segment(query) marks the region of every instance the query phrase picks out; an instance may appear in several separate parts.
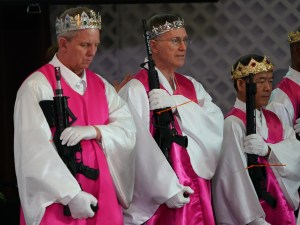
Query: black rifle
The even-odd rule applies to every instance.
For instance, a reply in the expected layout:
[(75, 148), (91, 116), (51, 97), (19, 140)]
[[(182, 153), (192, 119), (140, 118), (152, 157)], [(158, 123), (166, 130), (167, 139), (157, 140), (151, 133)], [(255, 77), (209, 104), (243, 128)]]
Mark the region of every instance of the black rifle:
[[(247, 161), (248, 167), (254, 166), (248, 169), (249, 175), (251, 179), (257, 194), (259, 198), (264, 199), (272, 208), (276, 208), (276, 200), (270, 193), (266, 191), (266, 172), (264, 167), (260, 167), (258, 161), (258, 155), (252, 154), (247, 154)], [(256, 108), (255, 103), (256, 87), (256, 83), (253, 82), (253, 74), (249, 74), (249, 76), (246, 80), (246, 135), (255, 134), (256, 132), (256, 119), (255, 110)]]
[[(188, 144), (187, 136), (182, 136), (178, 134), (174, 126), (174, 116), (170, 107), (166, 108), (154, 110), (153, 114), (154, 118), (154, 127), (155, 129), (154, 138), (158, 145), (169, 162), (170, 162), (169, 154), (169, 150), (173, 142), (177, 143), (177, 144), (186, 148)], [(146, 20), (142, 20), (145, 40), (148, 59), (148, 76), (149, 86), (150, 90), (155, 89), (160, 89), (158, 74), (155, 68), (155, 64), (152, 58), (152, 54), (150, 46), (149, 32), (147, 31), (146, 24)]]
[[(60, 138), (61, 134), (65, 128), (69, 127), (77, 119), (68, 106), (67, 96), (63, 96), (63, 92), (60, 80), (61, 76), (59, 67), (55, 67), (55, 74), (57, 83), (57, 87), (55, 90), (55, 95), (52, 100), (43, 100), (39, 102), (45, 116), (50, 127), (55, 127), (56, 129), (53, 139), (55, 145), (58, 153), (61, 158), (71, 173), (75, 177), (77, 173), (81, 173), (88, 178), (95, 180), (98, 178), (99, 173), (99, 169), (94, 169), (84, 165), (81, 157), (82, 151), (80, 143), (73, 146), (62, 145)], [(71, 215), (68, 206), (64, 206), (64, 213), (67, 217)], [(94, 211), (97, 211), (97, 206), (91, 206)], [(79, 153), (80, 157), (77, 157)]]

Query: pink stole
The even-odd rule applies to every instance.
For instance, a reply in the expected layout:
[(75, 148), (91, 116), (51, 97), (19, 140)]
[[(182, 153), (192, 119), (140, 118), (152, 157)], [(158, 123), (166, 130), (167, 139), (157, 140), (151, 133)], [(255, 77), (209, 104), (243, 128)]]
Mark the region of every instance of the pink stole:
[[(86, 225), (92, 225), (96, 224), (107, 225), (123, 225), (123, 219), (121, 206), (118, 203), (112, 178), (108, 166), (104, 152), (96, 140), (81, 140), (82, 154), (82, 159), (84, 164), (90, 167), (99, 169), (99, 176), (96, 181), (87, 178), (81, 174), (77, 174), (76, 177), (83, 190), (95, 196), (98, 200), (98, 204), (99, 208), (94, 217), (87, 219), (74, 219), (70, 216), (63, 216), (63, 205), (61, 204), (55, 203), (47, 207), (40, 225), (63, 225), (67, 224)], [(82, 96), (71, 89), (62, 77), (61, 83), (64, 95), (69, 97), (68, 102), (69, 107), (77, 118), (77, 119), (72, 126), (105, 125), (109, 123), (108, 112), (108, 106), (105, 91), (105, 85), (101, 79), (95, 74), (89, 70), (86, 70), (86, 75), (88, 87)], [(48, 64), (38, 70), (46, 76), (54, 91), (56, 88), (56, 80), (54, 74), (54, 69), (52, 65)]]
[(290, 79), (286, 78), (285, 78), (276, 86), (280, 89), (287, 95), (291, 102), (293, 106), (294, 112), (293, 124), (294, 124), (296, 119), (299, 117), (300, 105), (300, 89), (299, 85)]
[[(285, 198), (277, 180), (270, 166), (265, 166), (266, 176), (266, 186), (267, 190), (271, 195), (277, 199), (277, 203), (275, 208), (272, 208), (269, 204), (265, 202), (265, 200), (260, 199), (261, 205), (266, 215), (266, 221), (273, 225), (295, 225), (296, 223), (293, 209), (291, 208)], [(268, 110), (263, 110), (263, 113), (266, 119), (268, 130), (268, 139), (264, 142), (273, 144), (277, 143), (283, 140), (283, 128), (281, 123), (278, 117), (272, 112)], [(246, 127), (246, 113), (237, 108), (233, 108), (226, 116), (234, 115), (235, 116), (242, 120)], [(258, 157), (258, 162), (261, 164), (269, 164), (265, 157)]]
[[(192, 187), (191, 188), (196, 192), (190, 196), (190, 203), (178, 209), (169, 209), (165, 204), (161, 205), (155, 213), (145, 224), (150, 225), (214, 225), (215, 223), (211, 201), (211, 190), (210, 181), (209, 181), (198, 176), (194, 171), (190, 162), (189, 154), (186, 149), (173, 142), (169, 153), (173, 169), (177, 175), (181, 184)], [(182, 95), (197, 102), (197, 96), (192, 82), (183, 76), (176, 73), (175, 75), (177, 88), (173, 95)], [(148, 77), (147, 71), (143, 69), (134, 77), (137, 79), (144, 85), (147, 93), (149, 92)], [(182, 136), (182, 132), (176, 119), (174, 116), (176, 131)], [(153, 136), (154, 132), (153, 120), (150, 124), (150, 130)], [(151, 119), (154, 113), (151, 110)], [(164, 89), (163, 85), (159, 86)]]

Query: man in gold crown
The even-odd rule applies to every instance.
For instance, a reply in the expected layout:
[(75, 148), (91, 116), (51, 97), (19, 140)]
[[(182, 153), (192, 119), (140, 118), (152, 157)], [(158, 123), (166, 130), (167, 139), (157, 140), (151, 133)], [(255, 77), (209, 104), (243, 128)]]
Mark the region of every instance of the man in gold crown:
[[(283, 123), (289, 126), (294, 127), (296, 134), (297, 139), (300, 140), (300, 27), (295, 31), (288, 33), (288, 40), (290, 48), (291, 64), (288, 71), (281, 81), (273, 91), (267, 108), (272, 111), (276, 113)], [(300, 216), (298, 222), (300, 225)]]
[(276, 225), (282, 225), (295, 224), (294, 210), (298, 207), (299, 201), (297, 191), (300, 181), (300, 166), (299, 162), (300, 156), (300, 142), (296, 141), (294, 130), (290, 127), (285, 127), (274, 113), (265, 109), (271, 94), (273, 77), (273, 66), (266, 56), (251, 54), (240, 57), (232, 68), (231, 74), (237, 94), (237, 98), (233, 108), (225, 117), (224, 128), (224, 135), (220, 161), (212, 183), (213, 203), (217, 224), (244, 225), (265, 225), (269, 224)]
[[(136, 120), (141, 122), (135, 126), (144, 126), (148, 131), (141, 137), (137, 136), (137, 142), (136, 149), (137, 153), (136, 168), (135, 190), (132, 204), (125, 212), (125, 224), (170, 225), (214, 225), (215, 223), (211, 202), (210, 180), (214, 174), (218, 162), (223, 133), (223, 115), (220, 109), (212, 102), (212, 98), (205, 90), (201, 84), (191, 77), (177, 73), (176, 70), (184, 65), (189, 39), (185, 28), (183, 19), (175, 15), (161, 14), (154, 16), (147, 21), (146, 32), (152, 52), (151, 58), (148, 56), (143, 67), (118, 93), (128, 102)], [(181, 140), (187, 140), (187, 146), (182, 142), (171, 142), (169, 146), (165, 146), (173, 136)], [(157, 84), (154, 89), (149, 82), (154, 79)], [(165, 120), (161, 113), (170, 119)]]
[[(36, 225), (93, 225), (97, 224), (106, 225), (123, 225), (122, 207), (128, 207), (132, 198), (133, 192), (134, 161), (133, 152), (135, 141), (135, 127), (134, 122), (126, 102), (121, 99), (113, 87), (104, 78), (88, 69), (97, 51), (100, 41), (101, 17), (89, 8), (78, 7), (66, 10), (56, 21), (56, 27), (58, 50), (50, 62), (31, 74), (23, 83), (19, 89), (15, 103), (14, 118), (15, 135), (14, 140), (15, 165), (21, 204), (21, 225)], [(55, 109), (55, 127), (47, 115), (52, 114)], [(57, 102), (47, 110), (41, 103)], [(62, 102), (56, 101), (66, 96), (67, 100), (67, 106)], [(61, 122), (68, 124), (60, 134)], [(75, 154), (66, 159), (64, 156), (74, 151)], [(63, 107), (62, 114), (59, 109)], [(67, 121), (63, 120), (65, 116)]]
[(287, 73), (282, 80), (273, 91), (271, 97), (268, 107), (269, 110), (271, 110), (277, 114), (284, 124), (294, 127), (295, 131), (299, 137), (300, 129), (300, 67), (300, 27), (294, 32), (290, 32), (288, 36), (288, 40), (290, 45), (291, 64)]

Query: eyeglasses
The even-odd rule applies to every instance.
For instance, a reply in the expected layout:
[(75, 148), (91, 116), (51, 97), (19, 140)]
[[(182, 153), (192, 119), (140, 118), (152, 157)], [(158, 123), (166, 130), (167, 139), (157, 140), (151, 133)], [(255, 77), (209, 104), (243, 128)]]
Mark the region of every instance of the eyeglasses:
[(178, 37), (174, 37), (174, 38), (166, 40), (156, 39), (154, 40), (157, 41), (167, 41), (171, 42), (174, 46), (178, 47), (182, 42), (186, 45), (184, 46), (189, 46), (191, 41), (190, 38), (187, 37), (182, 39), (183, 38)]

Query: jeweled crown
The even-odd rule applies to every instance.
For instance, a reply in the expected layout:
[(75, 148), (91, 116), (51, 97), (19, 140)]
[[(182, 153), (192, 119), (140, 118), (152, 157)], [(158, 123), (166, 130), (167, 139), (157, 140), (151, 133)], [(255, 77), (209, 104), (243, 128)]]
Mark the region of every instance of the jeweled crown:
[(294, 31), (296, 32), (290, 32), (288, 35), (288, 39), (289, 43), (293, 43), (298, 42), (300, 41), (300, 32), (298, 31)]
[(91, 28), (97, 28), (101, 30), (101, 15), (90, 9), (89, 14), (89, 15), (85, 12), (83, 11), (80, 16), (80, 13), (73, 17), (67, 14), (64, 19), (62, 18), (57, 18), (56, 21), (56, 35), (71, 31), (86, 29)]
[(255, 74), (262, 72), (274, 71), (273, 70), (273, 66), (271, 62), (269, 60), (267, 56), (264, 56), (264, 58), (262, 62), (259, 62), (252, 58), (248, 64), (249, 65), (244, 65), (239, 62), (235, 70), (233, 66), (232, 67), (232, 72), (231, 70), (232, 79), (235, 80), (248, 76), (250, 73)]
[(149, 32), (149, 38), (152, 39), (166, 32), (183, 27), (184, 27), (184, 20), (181, 20), (179, 17), (178, 20), (171, 22), (166, 21), (166, 23), (157, 27), (153, 26), (151, 30)]

